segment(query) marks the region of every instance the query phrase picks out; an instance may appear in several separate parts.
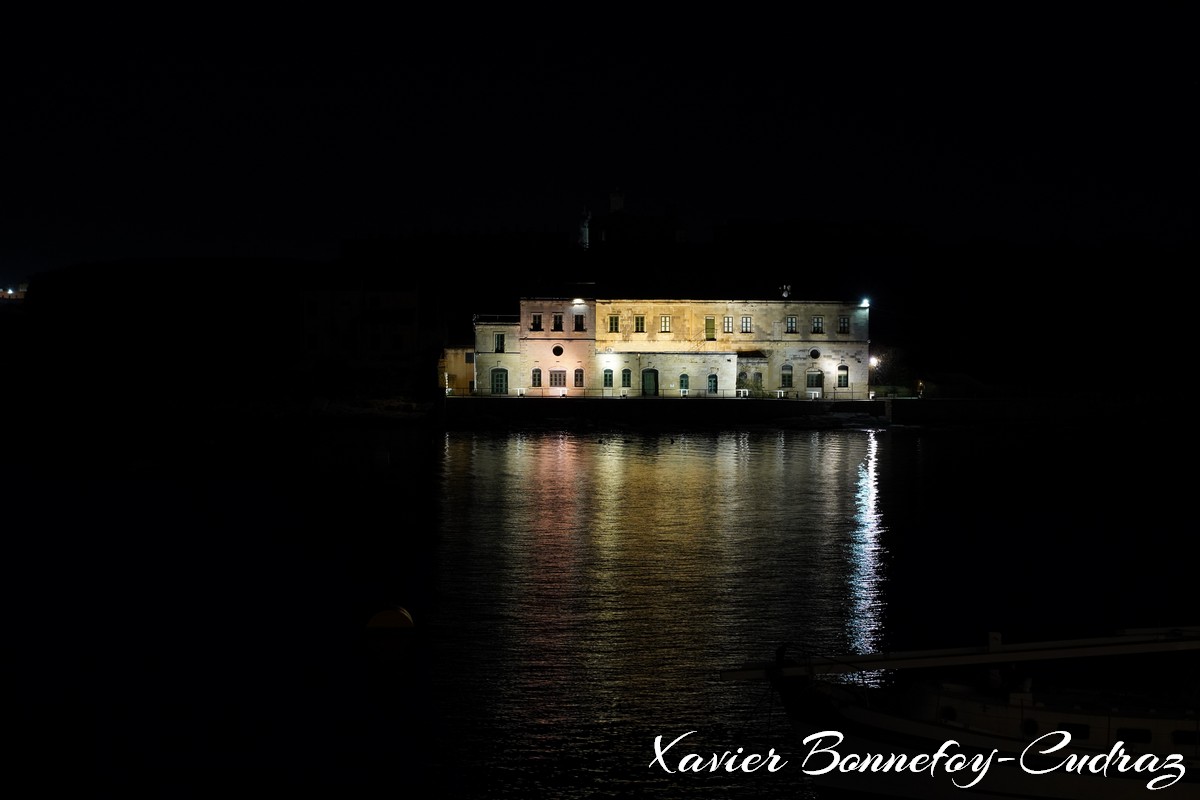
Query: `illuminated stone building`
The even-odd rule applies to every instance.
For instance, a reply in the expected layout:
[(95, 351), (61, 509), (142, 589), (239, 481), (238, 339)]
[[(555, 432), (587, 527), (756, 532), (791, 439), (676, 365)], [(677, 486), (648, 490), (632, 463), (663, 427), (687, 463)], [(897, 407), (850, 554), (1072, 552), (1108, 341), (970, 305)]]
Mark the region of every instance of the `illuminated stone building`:
[(791, 300), (786, 296), (780, 300), (605, 299), (577, 297), (524, 297), (517, 316), (476, 317), (473, 373), (475, 395), (546, 397), (699, 397), (712, 398), (767, 397), (840, 400), (869, 399), (869, 304)]

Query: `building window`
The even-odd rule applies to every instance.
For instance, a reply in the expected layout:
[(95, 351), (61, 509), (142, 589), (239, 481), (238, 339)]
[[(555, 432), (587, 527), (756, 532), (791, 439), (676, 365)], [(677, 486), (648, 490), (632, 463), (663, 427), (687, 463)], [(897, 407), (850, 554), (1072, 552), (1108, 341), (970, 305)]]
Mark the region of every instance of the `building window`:
[(705, 317), (705, 338), (709, 341), (713, 341), (716, 339), (715, 330), (715, 317)]
[(783, 365), (781, 372), (781, 379), (780, 384), (781, 388), (793, 388), (793, 367), (790, 365)]
[(806, 378), (806, 388), (815, 389), (823, 388), (824, 384), (823, 377), (823, 373), (819, 371), (812, 371), (807, 373)]
[(543, 330), (542, 323), (542, 313), (533, 313), (531, 322), (530, 329), (534, 331), (539, 331)]
[(531, 387), (537, 388), (542, 386), (542, 371), (539, 367), (532, 370), (531, 379)]
[(465, 355), (465, 363), (469, 364), (473, 364), (475, 360), (474, 357), (474, 352), (467, 352)]
[(608, 316), (608, 331), (611, 333), (619, 333), (620, 325), (619, 327), (620, 320), (619, 316), (615, 315)]
[(499, 353), (505, 353), (505, 334), (499, 333), (494, 334), (494, 352)]
[(584, 387), (584, 370), (581, 368), (577, 368), (574, 372), (574, 386), (578, 388)]
[(574, 331), (581, 332), (586, 330), (584, 326), (584, 314), (574, 314)]
[(566, 387), (566, 374), (565, 370), (550, 370), (550, 387)]
[(838, 333), (842, 334), (846, 334), (850, 333), (850, 318), (847, 316), (840, 316), (838, 319)]
[(563, 331), (563, 314), (559, 313), (555, 313), (552, 318), (553, 320), (553, 324), (552, 331)]
[(707, 380), (707, 390), (709, 394), (716, 394), (718, 390), (718, 376), (715, 374), (709, 374)]
[(635, 333), (645, 333), (645, 316), (635, 316)]
[(627, 368), (622, 370), (621, 377), (621, 386), (624, 388), (631, 388), (631, 382), (632, 374), (630, 369)]
[(756, 388), (761, 389), (763, 382), (763, 374), (760, 372), (755, 372), (753, 375), (753, 384)]
[(812, 319), (812, 327), (811, 332), (815, 334), (824, 334), (823, 316), (814, 316)]
[(725, 316), (723, 319), (723, 333), (734, 333), (734, 318), (731, 316)]
[(671, 331), (671, 317), (668, 315), (662, 315), (660, 318), (660, 332), (667, 333)]
[(603, 372), (603, 384), (604, 388), (613, 388), (613, 369), (605, 369)]
[(741, 333), (750, 333), (753, 331), (752, 324), (752, 316), (743, 316), (741, 319)]
[(562, 357), (564, 350), (561, 345), (555, 345), (552, 349), (552, 354), (557, 357)]
[(837, 383), (837, 388), (848, 388), (849, 384), (848, 375), (849, 366), (843, 365), (838, 366)]
[(689, 383), (689, 378), (688, 374), (684, 373), (679, 376), (679, 388), (683, 390), (687, 390), (690, 388)]
[(786, 316), (786, 322), (785, 333), (794, 334), (798, 332), (797, 325), (797, 316)]
[(737, 377), (736, 384), (738, 388), (744, 388), (747, 386), (747, 382), (748, 378), (746, 372), (740, 372)]

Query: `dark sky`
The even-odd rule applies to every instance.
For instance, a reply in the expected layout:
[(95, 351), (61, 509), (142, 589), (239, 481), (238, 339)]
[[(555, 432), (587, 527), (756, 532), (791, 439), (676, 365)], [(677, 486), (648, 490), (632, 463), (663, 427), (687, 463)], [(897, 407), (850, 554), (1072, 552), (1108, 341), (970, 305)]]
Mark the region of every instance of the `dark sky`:
[(583, 205), (602, 210), (613, 187), (644, 208), (677, 214), (701, 240), (717, 223), (739, 219), (783, 219), (842, 225), (894, 225), (937, 243), (994, 240), (1011, 243), (1143, 243), (1171, 247), (1196, 241), (1197, 64), (1184, 21), (1167, 15), (1003, 18), (939, 16), (749, 17), (743, 21), (645, 15), (607, 6), (555, 17), (482, 17), (467, 9), (440, 17), (212, 19), (138, 27), (110, 19), (66, 33), (48, 22), (10, 30), (4, 61), (3, 212), (0, 216), (0, 282), (13, 283), (49, 266), (132, 256), (335, 256), (342, 240), (423, 231), (540, 231), (572, 236)]

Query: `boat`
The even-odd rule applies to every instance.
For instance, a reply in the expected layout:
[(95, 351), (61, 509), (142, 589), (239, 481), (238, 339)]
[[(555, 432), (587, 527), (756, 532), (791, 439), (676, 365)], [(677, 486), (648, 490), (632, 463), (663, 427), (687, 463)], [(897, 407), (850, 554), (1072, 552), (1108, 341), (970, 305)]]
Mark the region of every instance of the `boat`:
[(819, 797), (961, 798), (974, 797), (1051, 800), (1200, 799), (1200, 627), (1127, 630), (1101, 637), (1006, 644), (996, 632), (980, 647), (852, 654), (829, 657), (797, 655), (780, 646), (773, 661), (749, 663), (720, 672), (723, 680), (769, 681), (787, 712), (795, 739), (786, 743), (788, 768), (804, 770)]

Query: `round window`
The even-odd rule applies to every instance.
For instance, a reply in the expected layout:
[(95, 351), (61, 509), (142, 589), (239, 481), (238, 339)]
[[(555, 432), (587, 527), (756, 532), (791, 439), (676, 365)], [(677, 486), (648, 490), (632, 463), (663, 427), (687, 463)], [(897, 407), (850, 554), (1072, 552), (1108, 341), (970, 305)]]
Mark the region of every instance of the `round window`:
[(811, 359), (819, 359), (821, 354), (819, 350), (815, 349), (811, 349), (809, 354)]
[(557, 356), (561, 356), (564, 351), (562, 346), (557, 345), (552, 348), (553, 355)]

